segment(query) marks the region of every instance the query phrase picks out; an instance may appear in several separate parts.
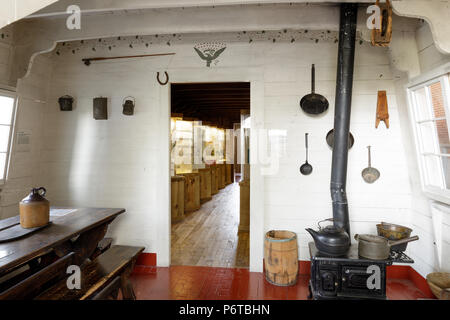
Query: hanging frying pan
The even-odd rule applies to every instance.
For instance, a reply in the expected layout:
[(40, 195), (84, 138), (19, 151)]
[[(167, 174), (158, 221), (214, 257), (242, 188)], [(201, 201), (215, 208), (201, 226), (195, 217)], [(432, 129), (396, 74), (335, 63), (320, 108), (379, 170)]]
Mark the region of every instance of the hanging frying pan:
[[(330, 148), (333, 148), (334, 144), (334, 129), (333, 129), (329, 131), (326, 136), (326, 141)], [(354, 143), (354, 139), (353, 135), (349, 132), (349, 139), (348, 143), (349, 149), (352, 148), (352, 147)]]
[(324, 112), (328, 109), (329, 104), (327, 100), (324, 96), (315, 93), (315, 66), (316, 65), (312, 64), (311, 72), (311, 76), (312, 80), (311, 83), (312, 93), (309, 94), (303, 97), (300, 102), (300, 106), (303, 111), (308, 114), (316, 115), (320, 114)]

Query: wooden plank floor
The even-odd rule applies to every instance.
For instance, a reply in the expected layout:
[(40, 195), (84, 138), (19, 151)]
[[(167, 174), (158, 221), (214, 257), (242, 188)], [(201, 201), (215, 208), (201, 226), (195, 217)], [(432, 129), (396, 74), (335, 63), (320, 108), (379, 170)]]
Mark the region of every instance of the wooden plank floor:
[(239, 215), (239, 187), (238, 183), (233, 183), (221, 190), (209, 201), (203, 204), (200, 210), (188, 214), (184, 220), (172, 225), (171, 242), (171, 265), (198, 266), (224, 267), (229, 268), (235, 267), (242, 268), (248, 267), (249, 263), (249, 238), (248, 233), (238, 233)]

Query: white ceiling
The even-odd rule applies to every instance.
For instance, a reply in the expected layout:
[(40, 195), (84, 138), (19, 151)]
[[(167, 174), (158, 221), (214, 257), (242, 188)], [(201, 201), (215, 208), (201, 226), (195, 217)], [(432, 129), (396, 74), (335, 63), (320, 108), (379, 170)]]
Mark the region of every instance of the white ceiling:
[(0, 28), (12, 23), (29, 15), (44, 7), (45, 7), (57, 1), (58, 0), (0, 0)]

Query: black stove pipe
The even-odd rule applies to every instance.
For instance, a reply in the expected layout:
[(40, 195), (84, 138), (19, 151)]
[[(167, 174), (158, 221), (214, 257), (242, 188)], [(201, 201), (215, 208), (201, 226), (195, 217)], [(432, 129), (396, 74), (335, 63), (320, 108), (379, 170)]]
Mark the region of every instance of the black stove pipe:
[(354, 61), (356, 30), (357, 14), (357, 4), (349, 3), (341, 4), (340, 13), (339, 46), (338, 52), (337, 75), (335, 102), (334, 135), (334, 144), (332, 158), (332, 167), (330, 188), (332, 201), (334, 226), (339, 228), (343, 228), (350, 237), (350, 230), (348, 206), (346, 191), (346, 186), (348, 155), (348, 142), (350, 122), (352, 93)]

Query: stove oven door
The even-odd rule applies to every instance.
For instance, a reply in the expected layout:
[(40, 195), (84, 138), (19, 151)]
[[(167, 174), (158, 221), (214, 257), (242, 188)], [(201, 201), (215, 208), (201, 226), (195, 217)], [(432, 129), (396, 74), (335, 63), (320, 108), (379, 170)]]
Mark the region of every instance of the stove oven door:
[(379, 280), (378, 285), (372, 280), (373, 278), (369, 282), (372, 285), (368, 285), (368, 280), (374, 273), (368, 272), (369, 265), (362, 265), (358, 266), (342, 266), (342, 294), (348, 296), (362, 297), (385, 298), (385, 265), (377, 265), (380, 269)]
[(325, 297), (332, 297), (336, 296), (339, 288), (338, 274), (338, 270), (328, 269), (321, 269), (319, 272), (319, 287), (318, 289), (321, 295)]

